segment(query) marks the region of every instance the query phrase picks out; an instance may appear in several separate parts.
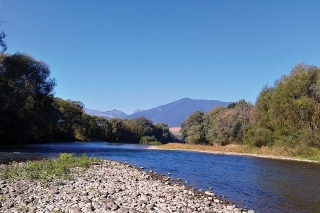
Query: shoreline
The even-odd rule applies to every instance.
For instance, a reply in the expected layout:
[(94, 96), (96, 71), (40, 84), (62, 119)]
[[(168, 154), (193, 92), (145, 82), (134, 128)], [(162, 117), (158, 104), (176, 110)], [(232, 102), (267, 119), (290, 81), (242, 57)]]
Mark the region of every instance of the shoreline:
[[(253, 210), (239, 208), (230, 203), (221, 200), (211, 191), (196, 190), (184, 184), (181, 179), (171, 179), (170, 176), (158, 175), (152, 171), (146, 172), (142, 168), (137, 168), (126, 163), (119, 163), (114, 161), (102, 160), (100, 164), (91, 165), (86, 171), (74, 167), (71, 171), (71, 179), (64, 180), (53, 179), (42, 185), (37, 181), (32, 181), (20, 179), (16, 180), (6, 179), (0, 178), (0, 212), (6, 213), (13, 212), (28, 212), (32, 213), (43, 212), (67, 212), (71, 213), (90, 212), (156, 212), (160, 213), (171, 212), (202, 212), (206, 213), (217, 212), (242, 213), (254, 213)], [(0, 169), (7, 167), (23, 166), (26, 162), (7, 165), (1, 164)]]
[[(220, 155), (225, 155), (242, 156), (260, 158), (269, 159), (280, 160), (295, 161), (299, 162), (316, 163), (320, 163), (320, 161), (307, 159), (301, 158), (292, 157), (286, 156), (266, 155), (262, 154), (246, 153), (233, 152), (223, 151), (203, 150), (190, 149), (176, 148), (168, 148), (160, 147), (164, 145), (160, 145), (158, 146), (150, 146), (146, 149), (153, 150), (164, 150), (171, 151), (169, 150), (176, 151), (183, 151), (194, 152), (211, 154)], [(182, 144), (179, 146), (183, 146)]]

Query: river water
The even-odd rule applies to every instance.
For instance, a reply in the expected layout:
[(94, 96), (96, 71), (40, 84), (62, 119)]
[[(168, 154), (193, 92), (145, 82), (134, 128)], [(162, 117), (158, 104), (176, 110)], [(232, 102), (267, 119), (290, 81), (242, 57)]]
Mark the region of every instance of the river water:
[(55, 157), (61, 152), (73, 153), (77, 155), (86, 154), (90, 156), (122, 162), (126, 161), (130, 164), (145, 168), (145, 170), (152, 170), (160, 174), (166, 174), (171, 173), (172, 178), (182, 178), (188, 185), (199, 189), (208, 190), (211, 186), (214, 192), (221, 198), (231, 202), (238, 206), (253, 209), (257, 212), (293, 212), (320, 213), (320, 164), (291, 161), (257, 158), (251, 157), (209, 154), (192, 152), (151, 150), (147, 150), (145, 145), (121, 144), (112, 144), (104, 142), (84, 143), (74, 142), (76, 143), (66, 143), (38, 145), (32, 145), (22, 148), (0, 149), (0, 163), (30, 159), (38, 159)]

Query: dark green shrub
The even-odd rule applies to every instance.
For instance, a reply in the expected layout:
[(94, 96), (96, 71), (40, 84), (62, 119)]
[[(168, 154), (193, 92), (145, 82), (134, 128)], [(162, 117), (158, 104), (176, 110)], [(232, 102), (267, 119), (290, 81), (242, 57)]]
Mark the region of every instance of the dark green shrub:
[(251, 146), (258, 147), (259, 147), (270, 145), (268, 146), (273, 145), (273, 141), (272, 132), (268, 129), (265, 128), (249, 127), (246, 131), (245, 133), (244, 142), (245, 143)]

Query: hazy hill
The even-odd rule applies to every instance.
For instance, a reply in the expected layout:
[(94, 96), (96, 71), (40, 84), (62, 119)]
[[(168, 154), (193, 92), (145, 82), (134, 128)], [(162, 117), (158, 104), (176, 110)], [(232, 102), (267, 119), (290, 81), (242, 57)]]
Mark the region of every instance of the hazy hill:
[(115, 109), (110, 111), (105, 111), (105, 112), (97, 110), (92, 109), (88, 109), (86, 108), (84, 109), (86, 114), (93, 115), (106, 118), (106, 119), (113, 118), (120, 118), (122, 119), (126, 117), (127, 116), (128, 116), (127, 114), (121, 111)]
[(188, 98), (184, 98), (179, 100), (163, 105), (147, 110), (145, 110), (126, 116), (127, 119), (132, 119), (140, 117), (144, 117), (151, 120), (155, 123), (165, 123), (169, 125), (169, 127), (178, 127), (183, 121), (187, 119), (190, 114), (198, 110), (200, 111), (207, 112), (218, 106), (227, 106), (231, 102), (226, 102), (215, 100), (197, 100)]

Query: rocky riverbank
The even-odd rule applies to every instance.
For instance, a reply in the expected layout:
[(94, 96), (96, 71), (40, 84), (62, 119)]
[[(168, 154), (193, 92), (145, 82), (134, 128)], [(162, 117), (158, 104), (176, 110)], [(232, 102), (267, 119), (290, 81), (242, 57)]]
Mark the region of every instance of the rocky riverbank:
[[(213, 192), (197, 190), (191, 188), (183, 184), (180, 179), (173, 180), (169, 176), (157, 175), (151, 171), (146, 172), (141, 168), (136, 168), (125, 163), (121, 163), (110, 161), (102, 161), (101, 164), (93, 165), (86, 171), (76, 167), (72, 172), (72, 178), (68, 180), (60, 180), (54, 179), (49, 181), (44, 185), (34, 181), (24, 180), (16, 180), (0, 179), (0, 212), (6, 213), (15, 212), (67, 213), (90, 212), (160, 212), (204, 212), (239, 213), (243, 212), (254, 213), (254, 210), (241, 209), (220, 200), (215, 196)], [(7, 166), (20, 166), (24, 163), (16, 163), (12, 165), (0, 165), (0, 170)]]

